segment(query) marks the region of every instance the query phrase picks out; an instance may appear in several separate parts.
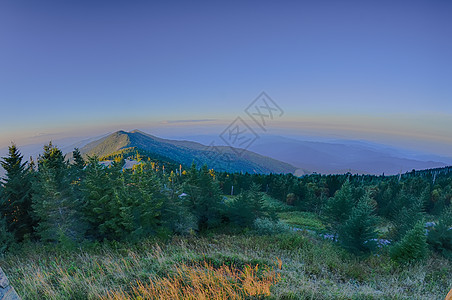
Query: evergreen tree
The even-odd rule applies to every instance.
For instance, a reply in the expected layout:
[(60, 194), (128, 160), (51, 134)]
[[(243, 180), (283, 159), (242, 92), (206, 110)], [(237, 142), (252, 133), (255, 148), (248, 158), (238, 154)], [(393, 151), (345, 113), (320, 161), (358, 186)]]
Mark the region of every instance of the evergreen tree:
[(404, 194), (404, 191), (401, 191), (399, 196), (398, 201), (403, 205), (392, 218), (393, 227), (389, 235), (395, 240), (400, 240), (405, 234), (409, 230), (414, 227), (414, 225), (424, 218), (424, 214), (423, 210), (424, 204), (422, 197), (417, 197), (410, 195)]
[(189, 196), (189, 205), (190, 209), (197, 218), (198, 220), (198, 228), (201, 230), (216, 226), (221, 222), (221, 195), (219, 186), (213, 175), (208, 169), (205, 164), (200, 171), (196, 170), (195, 164), (193, 164), (187, 181), (184, 187), (184, 189)]
[(8, 249), (10, 245), (14, 243), (14, 235), (10, 232), (8, 231), (5, 218), (1, 217), (0, 218), (0, 256), (4, 254)]
[(32, 218), (32, 198), (31, 194), (32, 182), (32, 178), (25, 162), (23, 162), (23, 157), (14, 143), (9, 148), (9, 156), (2, 159), (1, 166), (5, 169), (6, 173), (3, 184), (4, 188), (0, 197), (0, 203), (1, 217), (5, 218), (6, 226), (8, 231), (14, 234), (16, 241), (22, 241), (26, 235), (30, 235), (33, 231), (33, 227), (35, 224)]
[(77, 169), (82, 170), (85, 166), (85, 162), (78, 148), (75, 148), (73, 152), (73, 156), (74, 162), (73, 166)]
[(357, 205), (352, 210), (348, 219), (343, 226), (340, 227), (339, 239), (343, 247), (356, 254), (359, 254), (371, 251), (375, 248), (377, 235), (376, 230), (376, 226), (377, 220), (374, 214), (375, 208), (375, 204), (368, 191), (359, 201)]
[(340, 189), (336, 192), (334, 196), (328, 200), (325, 215), (327, 222), (331, 224), (333, 229), (337, 231), (337, 230), (349, 217), (351, 211), (354, 205), (354, 202), (352, 188), (350, 181), (347, 179)]
[(452, 206), (449, 206), (442, 214), (439, 219), (437, 224), (429, 230), (428, 235), (427, 241), (431, 248), (435, 251), (452, 260)]
[(81, 200), (76, 197), (73, 192), (71, 179), (69, 175), (68, 164), (64, 161), (64, 157), (62, 151), (50, 143), (44, 147), (44, 152), (38, 161), (38, 172), (33, 187), (33, 206), (38, 223), (37, 231), (42, 240), (52, 242), (59, 241), (63, 239), (77, 240), (83, 237), (85, 228), (81, 220), (81, 216), (79, 211), (81, 204)]
[(411, 229), (405, 234), (401, 241), (395, 244), (390, 250), (390, 255), (393, 260), (400, 263), (408, 263), (416, 261), (422, 259), (426, 256), (427, 252), (427, 242), (426, 233), (424, 227), (424, 223), (422, 219)]
[(230, 215), (231, 220), (239, 226), (248, 227), (252, 226), (257, 218), (261, 218), (268, 215), (266, 210), (264, 206), (264, 201), (262, 193), (260, 191), (261, 187), (253, 182), (250, 187), (249, 191), (244, 191), (237, 197), (234, 200), (231, 204)]
[(107, 239), (117, 239), (122, 236), (120, 224), (121, 223), (120, 214), (120, 208), (123, 199), (121, 198), (126, 194), (121, 192), (124, 187), (118, 166), (114, 164), (111, 168), (106, 168), (100, 164), (97, 157), (91, 157), (88, 161), (84, 180), (82, 184), (83, 200), (84, 198), (83, 214), (85, 221), (88, 223), (87, 236), (93, 238), (100, 240)]
[(239, 226), (244, 227), (251, 227), (255, 219), (251, 218), (253, 208), (249, 194), (247, 191), (243, 191), (233, 200), (231, 204), (229, 216), (231, 221)]
[(160, 229), (162, 222), (161, 217), (163, 204), (166, 203), (166, 198), (162, 192), (162, 187), (159, 180), (153, 172), (145, 172), (141, 169), (134, 172), (131, 176), (130, 183), (126, 185), (127, 196), (121, 206), (121, 212), (122, 224), (126, 229), (125, 233), (131, 233), (127, 238), (136, 239), (155, 234)]

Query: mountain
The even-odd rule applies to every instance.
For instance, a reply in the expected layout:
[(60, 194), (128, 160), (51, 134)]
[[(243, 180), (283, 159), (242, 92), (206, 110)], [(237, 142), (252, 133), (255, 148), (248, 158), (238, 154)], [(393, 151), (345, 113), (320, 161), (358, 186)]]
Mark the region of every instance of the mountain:
[(199, 143), (188, 141), (183, 141), (164, 139), (136, 130), (129, 132), (118, 131), (105, 137), (87, 144), (79, 150), (85, 156), (94, 156), (103, 157), (123, 151), (138, 151), (146, 153), (149, 157), (155, 157), (160, 160), (181, 163), (189, 167), (193, 161), (199, 166), (205, 163), (211, 168), (220, 171), (260, 173), (291, 173), (295, 172), (296, 168), (289, 164), (245, 150), (224, 146), (219, 146), (215, 150), (209, 147)]
[(379, 175), (384, 174), (388, 175), (408, 172), (414, 169), (418, 170), (444, 167), (452, 164), (451, 158), (428, 155), (424, 155), (373, 143), (362, 141), (349, 141), (345, 140), (323, 141), (305, 141), (278, 136), (263, 136), (248, 149), (259, 154), (271, 157), (291, 164), (299, 168), (307, 169), (313, 172), (328, 174), (335, 173), (343, 173), (348, 172), (355, 173)]

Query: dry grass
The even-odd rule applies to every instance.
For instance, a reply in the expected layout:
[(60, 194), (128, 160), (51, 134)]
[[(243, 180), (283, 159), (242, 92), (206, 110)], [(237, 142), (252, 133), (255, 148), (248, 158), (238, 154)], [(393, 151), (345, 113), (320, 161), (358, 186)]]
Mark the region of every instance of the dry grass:
[(289, 235), (258, 236), (250, 235), (226, 235), (216, 234), (209, 237), (175, 237), (169, 242), (144, 241), (134, 245), (116, 243), (86, 246), (81, 249), (66, 250), (47, 246), (32, 245), (0, 260), (0, 265), (9, 277), (12, 284), (23, 299), (156, 299), (230, 299), (256, 298), (281, 299), (437, 299), (443, 300), (452, 286), (452, 263), (445, 259), (433, 256), (415, 265), (399, 266), (391, 262), (388, 256), (382, 253), (364, 258), (353, 257), (330, 242), (311, 237), (307, 234), (298, 233)]
[(107, 292), (107, 296), (101, 296), (100, 298), (106, 300), (139, 299), (181, 299), (186, 300), (193, 299), (204, 300), (211, 299), (215, 300), (238, 299), (242, 299), (249, 297), (259, 298), (271, 295), (270, 289), (271, 285), (277, 282), (279, 277), (273, 270), (266, 270), (259, 276), (260, 271), (258, 266), (253, 267), (248, 265), (242, 270), (224, 265), (219, 268), (215, 268), (207, 262), (202, 265), (191, 266), (184, 264), (175, 268), (175, 274), (169, 277), (163, 278), (150, 278), (148, 283), (144, 283), (137, 281), (131, 292), (126, 292), (122, 290)]

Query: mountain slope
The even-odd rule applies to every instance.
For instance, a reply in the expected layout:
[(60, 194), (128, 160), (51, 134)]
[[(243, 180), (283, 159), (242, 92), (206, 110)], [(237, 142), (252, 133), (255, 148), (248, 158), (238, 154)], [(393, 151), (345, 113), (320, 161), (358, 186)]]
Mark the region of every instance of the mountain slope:
[(159, 138), (136, 130), (130, 132), (120, 131), (114, 133), (108, 136), (88, 144), (80, 149), (82, 155), (88, 156), (96, 155), (99, 157), (106, 156), (119, 151), (127, 149), (134, 149), (146, 152), (150, 156), (156, 156), (160, 158), (165, 158), (169, 161), (176, 161), (188, 166), (194, 161), (198, 166), (205, 163), (211, 168), (221, 171), (239, 172), (260, 173), (290, 173), (294, 172), (296, 168), (289, 164), (245, 150), (239, 154), (235, 153), (238, 149), (222, 146), (217, 148), (221, 155), (204, 145), (195, 142), (170, 140)]

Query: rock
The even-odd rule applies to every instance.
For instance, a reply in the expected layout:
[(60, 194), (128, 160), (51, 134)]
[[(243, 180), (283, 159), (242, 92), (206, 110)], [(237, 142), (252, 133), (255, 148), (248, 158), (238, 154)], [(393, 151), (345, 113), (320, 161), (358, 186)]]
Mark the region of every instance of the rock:
[(0, 300), (19, 300), (21, 299), (16, 292), (12, 286), (10, 286), (10, 283), (2, 269), (0, 267)]

